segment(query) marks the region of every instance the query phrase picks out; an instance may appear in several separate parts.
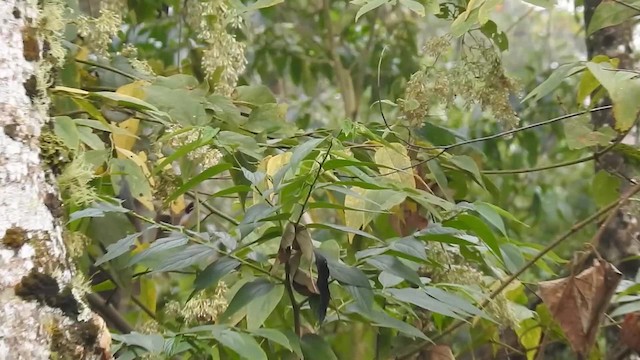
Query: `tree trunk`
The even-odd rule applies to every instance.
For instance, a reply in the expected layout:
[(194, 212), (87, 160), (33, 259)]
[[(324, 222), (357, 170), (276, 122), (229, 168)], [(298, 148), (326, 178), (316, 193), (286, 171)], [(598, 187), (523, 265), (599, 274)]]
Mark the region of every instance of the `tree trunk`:
[[(640, 241), (638, 237), (640, 233), (640, 219), (637, 207), (630, 204), (624, 206), (615, 214), (615, 218), (610, 222), (599, 240), (598, 253), (619, 268), (627, 279), (634, 279), (640, 266), (640, 260), (625, 261), (623, 259), (640, 255)], [(624, 69), (633, 69), (633, 21), (626, 21), (620, 25), (604, 28), (585, 38), (589, 60), (598, 55), (606, 55), (611, 58), (616, 58), (620, 59), (619, 68)], [(613, 151), (599, 158), (596, 164), (596, 171), (604, 170), (625, 179), (629, 179), (636, 176), (626, 162), (623, 154)], [(619, 331), (617, 327), (607, 327), (605, 334), (607, 341), (607, 358), (618, 359), (628, 358), (629, 352), (619, 341)], [(592, 112), (591, 118), (595, 129), (607, 125), (614, 127), (615, 120), (611, 110)], [(585, 29), (587, 28), (594, 13), (601, 0), (585, 0)], [(612, 101), (608, 98), (603, 98), (597, 106), (609, 105)], [(621, 191), (630, 185), (630, 181), (624, 180)], [(623, 142), (635, 142), (630, 135)]]
[(44, 84), (37, 84), (37, 79), (43, 79), (42, 75), (36, 76), (47, 59), (38, 27), (42, 25), (36, 3), (48, 3), (47, 1), (3, 0), (0, 4), (0, 240), (0, 359), (102, 359), (109, 358), (110, 337), (103, 320), (89, 310), (81, 298), (83, 294), (72, 280), (77, 278), (74, 267), (68, 259), (62, 237), (60, 214), (60, 203), (56, 188), (48, 182), (39, 157), (38, 140), (42, 126), (47, 122)]

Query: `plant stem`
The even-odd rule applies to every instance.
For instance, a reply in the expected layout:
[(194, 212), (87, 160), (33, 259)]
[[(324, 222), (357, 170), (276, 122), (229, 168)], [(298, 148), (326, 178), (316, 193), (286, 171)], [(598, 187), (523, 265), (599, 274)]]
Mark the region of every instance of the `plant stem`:
[[(640, 191), (640, 183), (633, 187), (624, 195), (615, 201), (609, 204), (587, 218), (575, 224), (566, 232), (557, 238), (543, 249), (519, 269), (504, 280), (480, 305), (481, 308), (485, 307), (488, 303), (503, 291), (524, 272), (535, 264), (539, 260), (570, 237), (613, 209), (617, 209), (631, 197)], [(407, 348), (408, 349), (396, 358), (398, 359), (407, 359), (431, 342), (423, 341)], [(464, 320), (457, 320), (441, 333), (431, 339), (435, 342), (448, 335), (466, 323)]]
[(301, 337), (301, 329), (300, 312), (300, 308), (295, 298), (292, 287), (290, 275), (290, 266), (289, 262), (285, 262), (285, 271), (286, 275), (285, 282), (285, 287), (287, 291), (292, 307), (293, 314), (294, 320), (294, 324), (295, 334), (299, 337)]

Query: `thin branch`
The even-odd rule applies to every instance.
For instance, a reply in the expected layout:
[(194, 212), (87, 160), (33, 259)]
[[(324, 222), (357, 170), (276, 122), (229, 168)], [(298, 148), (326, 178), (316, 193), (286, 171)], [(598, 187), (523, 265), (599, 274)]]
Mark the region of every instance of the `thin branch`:
[(534, 172), (541, 171), (575, 165), (581, 163), (593, 160), (596, 160), (603, 155), (611, 150), (623, 140), (626, 135), (626, 133), (621, 136), (613, 143), (602, 149), (596, 152), (591, 155), (574, 160), (538, 167), (521, 169), (507, 170), (483, 170), (482, 173), (485, 174), (514, 174)]
[(292, 307), (293, 314), (294, 320), (294, 326), (295, 332), (298, 337), (302, 337), (301, 331), (300, 308), (296, 300), (291, 283), (292, 280), (290, 276), (290, 265), (288, 261), (285, 264), (285, 268), (286, 278), (285, 287), (287, 291)]
[(77, 58), (73, 60), (77, 61), (76, 62), (88, 65), (93, 66), (104, 69), (123, 76), (133, 80), (140, 80), (140, 78), (136, 76), (115, 68), (111, 66), (87, 60), (82, 60)]
[[(205, 202), (200, 202), (201, 205), (207, 209), (210, 213), (222, 218), (223, 219), (227, 221), (236, 226), (237, 226), (241, 223), (232, 217), (231, 216), (224, 213), (210, 205)], [(194, 201), (198, 201), (198, 200), (195, 195), (190, 191), (186, 192)], [(207, 215), (203, 221), (208, 217)]]
[(493, 175), (516, 174), (535, 172), (564, 167), (570, 166), (593, 160), (596, 158), (596, 153), (591, 155), (574, 160), (553, 164), (545, 166), (530, 168), (517, 169), (493, 170), (483, 170), (482, 173), (484, 174)]
[[(601, 216), (618, 207), (632, 196), (640, 191), (640, 183), (629, 190), (626, 194), (580, 222), (573, 225), (568, 231), (557, 238), (543, 249), (519, 269), (504, 280), (480, 305), (481, 308), (485, 307), (493, 299), (501, 293), (515, 280), (523, 273), (532, 266), (539, 260), (574, 234), (581, 230), (601, 217)], [(456, 320), (449, 327), (439, 334), (431, 339), (435, 342), (448, 335), (466, 323), (464, 320)], [(424, 341), (410, 347), (396, 358), (400, 359), (407, 359), (431, 342)]]
[(446, 152), (457, 147), (474, 143), (492, 140), (513, 134), (518, 132), (527, 130), (542, 126), (548, 125), (553, 123), (572, 118), (589, 113), (591, 113), (611, 109), (613, 105), (608, 105), (599, 107), (591, 109), (568, 114), (547, 120), (517, 128), (505, 131), (491, 135), (483, 137), (471, 139), (459, 142), (455, 144), (422, 148), (428, 150), (444, 149)]
[(322, 168), (328, 157), (331, 149), (333, 145), (333, 138), (331, 138), (330, 143), (322, 160), (319, 164), (319, 168), (317, 173), (313, 180), (304, 202), (303, 202), (300, 214), (296, 222), (296, 227), (300, 222), (305, 212), (305, 209), (308, 203), (313, 192), (313, 189), (319, 178), (322, 172)]
[(589, 113), (611, 109), (613, 105), (607, 105), (579, 112), (568, 114), (544, 121), (495, 134), (483, 137), (471, 139), (448, 145), (429, 147), (418, 147), (423, 150), (440, 150), (437, 154), (426, 159), (418, 162), (407, 167), (397, 169), (385, 174), (380, 174), (373, 176), (376, 177), (388, 176), (392, 174), (414, 168), (437, 158), (446, 152), (457, 147), (474, 143), (495, 139), (515, 133), (546, 125), (578, 116)]
[(98, 294), (94, 293), (89, 293), (86, 295), (86, 299), (92, 310), (97, 312), (105, 319), (113, 325), (116, 330), (123, 334), (127, 334), (133, 331), (134, 329), (120, 313), (110, 304), (105, 300)]
[(584, 266), (586, 262), (590, 256), (598, 247), (603, 234), (611, 222), (616, 216), (621, 207), (634, 195), (640, 191), (640, 184), (636, 184), (631, 188), (623, 195), (622, 200), (617, 203), (613, 208), (604, 222), (600, 225), (596, 234), (592, 238), (590, 243), (591, 251), (583, 253), (583, 254), (575, 263), (574, 267), (579, 269)]

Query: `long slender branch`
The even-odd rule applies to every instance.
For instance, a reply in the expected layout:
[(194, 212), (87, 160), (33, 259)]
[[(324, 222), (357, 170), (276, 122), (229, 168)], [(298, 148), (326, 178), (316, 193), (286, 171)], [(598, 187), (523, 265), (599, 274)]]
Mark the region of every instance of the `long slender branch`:
[(98, 312), (101, 316), (109, 321), (117, 330), (123, 334), (127, 334), (133, 331), (133, 328), (121, 314), (110, 304), (105, 300), (98, 294), (94, 293), (89, 293), (86, 295), (86, 299), (90, 306), (92, 310)]
[[(236, 226), (238, 226), (239, 222), (235, 219), (229, 215), (226, 214), (205, 202), (200, 202), (201, 205), (207, 209), (210, 213), (222, 218), (223, 219), (227, 221)], [(190, 191), (188, 191), (187, 194), (188, 195), (196, 201), (198, 201), (197, 197)]]
[(298, 337), (301, 337), (301, 328), (300, 311), (300, 307), (296, 300), (291, 283), (292, 280), (290, 276), (290, 266), (289, 262), (286, 262), (285, 265), (286, 280), (285, 285), (292, 307), (293, 314), (294, 320), (294, 326), (295, 332)]
[(616, 141), (604, 148), (596, 152), (591, 155), (574, 160), (538, 167), (521, 169), (509, 170), (485, 170), (481, 173), (488, 174), (513, 174), (533, 172), (541, 171), (569, 166), (593, 160), (596, 160), (603, 155), (611, 150), (622, 141), (628, 132), (628, 131), (619, 136)]
[(139, 80), (140, 78), (136, 76), (115, 68), (111, 66), (91, 61), (87, 60), (75, 59), (76, 62), (84, 64), (101, 68), (112, 72), (123, 76), (133, 80)]
[(640, 184), (636, 184), (631, 188), (630, 188), (616, 205), (605, 220), (599, 227), (598, 231), (592, 238), (590, 243), (591, 247), (591, 251), (585, 253), (578, 259), (574, 265), (575, 268), (581, 268), (586, 262), (593, 251), (598, 248), (601, 239), (606, 229), (612, 221), (616, 216), (620, 208), (634, 195), (640, 191)]
[(422, 147), (426, 150), (433, 150), (442, 149), (447, 151), (457, 147), (474, 143), (486, 141), (495, 139), (510, 135), (519, 132), (547, 125), (564, 120), (576, 117), (582, 115), (595, 112), (611, 109), (613, 105), (608, 105), (599, 107), (582, 111), (563, 115), (558, 117), (532, 124), (527, 125), (522, 127), (509, 130), (483, 137), (466, 140), (454, 144), (431, 147)]
[(591, 155), (574, 160), (544, 166), (529, 168), (516, 169), (494, 170), (483, 170), (482, 172), (483, 174), (494, 175), (515, 174), (535, 172), (565, 167), (575, 165), (581, 163), (590, 161), (595, 160), (597, 156), (595, 153)]
[(322, 168), (328, 157), (331, 149), (333, 145), (333, 140), (332, 137), (330, 143), (328, 146), (325, 154), (322, 160), (319, 164), (319, 168), (317, 173), (314, 178), (306, 197), (302, 205), (301, 211), (295, 225), (297, 226), (300, 222), (304, 214), (307, 205), (309, 201), (314, 189), (313, 189), (317, 182), (322, 172)]
[[(493, 291), (480, 305), (481, 308), (485, 307), (493, 299), (501, 293), (515, 280), (523, 273), (532, 266), (539, 260), (570, 237), (612, 210), (617, 208), (627, 201), (632, 196), (640, 191), (640, 183), (633, 187), (624, 195), (615, 201), (609, 204), (587, 218), (578, 223), (574, 224), (569, 230), (557, 238), (543, 249), (519, 269), (501, 282), (500, 286)], [(436, 341), (450, 334), (461, 326), (467, 322), (461, 320), (456, 320), (449, 327), (439, 334), (431, 339)], [(397, 359), (407, 359), (425, 346), (430, 342), (420, 342), (413, 346), (407, 348), (405, 352), (398, 356)]]

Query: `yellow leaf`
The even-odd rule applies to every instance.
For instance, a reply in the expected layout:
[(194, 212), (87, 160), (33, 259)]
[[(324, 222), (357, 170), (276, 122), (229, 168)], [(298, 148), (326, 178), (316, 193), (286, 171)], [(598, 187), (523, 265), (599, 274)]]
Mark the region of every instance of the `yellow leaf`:
[[(114, 131), (112, 134), (113, 144), (118, 148), (129, 150), (132, 149), (136, 141), (136, 137), (138, 129), (139, 124), (139, 120), (133, 117), (118, 124), (112, 123), (112, 127), (113, 126), (123, 131), (118, 132)], [(119, 153), (117, 158), (123, 158)]]
[(405, 147), (398, 143), (390, 143), (391, 147), (383, 147), (378, 149), (375, 154), (375, 159), (376, 163), (393, 168), (394, 169), (382, 168), (380, 171), (382, 175), (386, 175), (385, 178), (390, 181), (409, 188), (415, 188), (415, 181), (411, 161), (408, 155)]
[(267, 175), (272, 177), (283, 167), (290, 162), (292, 154), (291, 152), (286, 152), (274, 156), (269, 159), (267, 163), (266, 171)]
[(73, 95), (79, 95), (84, 96), (89, 94), (89, 92), (84, 90), (73, 88), (62, 86), (56, 86), (51, 89), (51, 90), (55, 92), (64, 92)]
[[(151, 313), (156, 314), (157, 292), (155, 284), (154, 279), (146, 276), (140, 277), (140, 301)], [(145, 319), (150, 319), (149, 315), (143, 311), (143, 315)]]
[[(119, 123), (112, 123), (113, 126), (123, 130), (118, 132), (114, 131), (113, 136), (113, 142), (116, 147), (131, 150), (136, 141), (137, 137), (136, 138), (139, 126), (139, 119), (132, 117)], [(146, 83), (143, 81), (136, 81), (120, 87), (116, 91), (116, 93), (133, 97), (143, 99), (145, 94), (142, 88)], [(118, 155), (121, 159), (120, 155)]]
[[(116, 147), (118, 158), (128, 158), (140, 167), (151, 188), (155, 187), (155, 182), (146, 164), (146, 154), (143, 152), (136, 154), (126, 149)], [(149, 196), (145, 196), (141, 197), (137, 196), (135, 198), (141, 202), (144, 206), (150, 210), (154, 209), (152, 198)]]
[(172, 214), (180, 214), (184, 211), (186, 207), (186, 203), (183, 195), (181, 195), (170, 203), (170, 210)]
[(143, 100), (145, 99), (145, 93), (143, 89), (142, 89), (147, 83), (143, 81), (138, 80), (120, 87), (116, 91), (116, 93), (127, 95)]
[[(352, 228), (359, 229), (365, 225), (366, 219), (366, 211), (345, 210), (345, 225)], [(345, 207), (359, 209), (364, 209), (366, 204), (365, 197), (367, 190), (360, 188), (351, 188), (351, 191), (357, 193), (361, 196), (359, 197), (352, 195), (345, 195)], [(349, 243), (351, 243), (355, 234), (351, 233), (348, 233), (348, 237)]]
[(533, 360), (535, 359), (539, 343), (540, 343), (542, 335), (542, 328), (536, 320), (530, 318), (522, 321), (516, 330), (519, 340), (522, 345), (525, 349), (532, 349), (527, 351), (526, 355), (528, 360)]
[(87, 48), (89, 47), (81, 46), (76, 54), (75, 59), (80, 60), (88, 60), (90, 54), (90, 50)]

